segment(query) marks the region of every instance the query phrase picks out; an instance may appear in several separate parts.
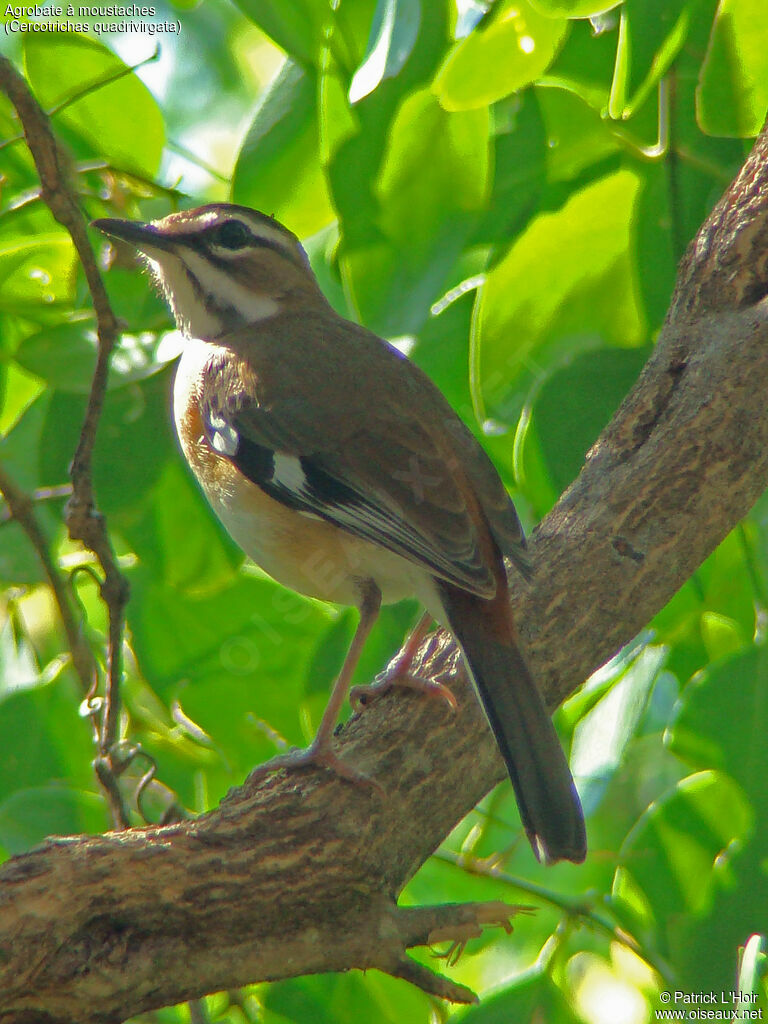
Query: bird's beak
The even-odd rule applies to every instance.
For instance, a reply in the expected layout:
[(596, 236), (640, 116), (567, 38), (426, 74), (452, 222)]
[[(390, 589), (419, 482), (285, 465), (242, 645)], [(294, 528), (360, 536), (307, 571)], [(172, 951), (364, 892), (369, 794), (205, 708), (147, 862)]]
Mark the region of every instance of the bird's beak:
[(151, 256), (153, 251), (168, 251), (171, 247), (171, 239), (163, 233), (153, 224), (113, 218), (104, 218), (92, 221), (90, 225), (108, 236), (130, 244), (141, 252)]

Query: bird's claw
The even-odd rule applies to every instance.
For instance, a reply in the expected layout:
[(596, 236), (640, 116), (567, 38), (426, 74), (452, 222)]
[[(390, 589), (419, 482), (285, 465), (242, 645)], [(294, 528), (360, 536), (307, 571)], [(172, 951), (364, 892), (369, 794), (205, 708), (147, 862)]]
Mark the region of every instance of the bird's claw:
[(396, 666), (394, 671), (386, 670), (372, 684), (355, 686), (350, 690), (349, 699), (354, 710), (359, 712), (390, 692), (394, 688), (408, 689), (432, 698), (436, 697), (445, 700), (453, 711), (457, 710), (457, 702), (451, 690), (444, 684), (432, 678), (419, 676), (408, 672), (398, 672)]
[(377, 780), (354, 768), (335, 754), (329, 746), (312, 743), (309, 747), (302, 749), (296, 748), (275, 757), (254, 769), (249, 776), (249, 781), (257, 781), (284, 769), (289, 770), (306, 767), (320, 767), (356, 785), (368, 786), (378, 791), (383, 796), (387, 795), (385, 790)]

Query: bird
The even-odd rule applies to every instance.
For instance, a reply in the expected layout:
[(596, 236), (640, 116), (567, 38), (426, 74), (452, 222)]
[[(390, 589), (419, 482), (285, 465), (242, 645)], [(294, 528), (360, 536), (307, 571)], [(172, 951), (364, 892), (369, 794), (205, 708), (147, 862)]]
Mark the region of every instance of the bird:
[[(540, 693), (521, 652), (508, 594), (514, 578), (530, 572), (525, 540), (517, 512), (490, 458), (429, 377), (397, 348), (364, 327), (340, 316), (325, 298), (297, 236), (273, 218), (248, 207), (213, 202), (148, 222), (111, 218), (96, 219), (91, 225), (112, 240), (128, 244), (142, 259), (167, 302), (184, 340), (173, 388), (173, 414), (180, 447), (211, 506), (236, 543), (272, 578), (299, 593), (359, 609), (359, 623), (312, 745), (269, 763), (318, 764), (354, 780), (357, 773), (333, 752), (334, 731), (361, 652), (382, 604), (416, 596), (430, 617), (454, 635), (510, 776), (524, 828), (537, 858), (548, 864), (564, 859), (579, 863), (586, 857), (586, 832), (581, 805), (568, 763)], [(406, 656), (397, 665), (402, 676), (409, 676)]]

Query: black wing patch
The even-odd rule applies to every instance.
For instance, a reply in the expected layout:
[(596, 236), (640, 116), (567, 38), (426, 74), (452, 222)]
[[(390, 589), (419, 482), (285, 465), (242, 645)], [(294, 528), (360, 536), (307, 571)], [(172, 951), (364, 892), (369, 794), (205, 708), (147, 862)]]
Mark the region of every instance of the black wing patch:
[(377, 501), (364, 495), (329, 471), (322, 464), (322, 453), (299, 456), (285, 454), (257, 442), (237, 430), (237, 417), (231, 423), (209, 408), (204, 409), (204, 423), (209, 442), (214, 449), (229, 458), (242, 474), (271, 497), (297, 512), (327, 521), (361, 538), (389, 549), (407, 560), (421, 564), (443, 579), (482, 595), (492, 596), (496, 586), (484, 566), (458, 565), (446, 558), (396, 511)]

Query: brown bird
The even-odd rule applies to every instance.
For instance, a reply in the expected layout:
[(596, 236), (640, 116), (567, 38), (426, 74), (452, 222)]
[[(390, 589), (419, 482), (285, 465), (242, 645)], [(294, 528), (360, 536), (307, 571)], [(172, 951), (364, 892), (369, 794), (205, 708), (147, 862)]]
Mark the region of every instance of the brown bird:
[(518, 573), (526, 574), (525, 542), (517, 514), (489, 458), (426, 375), (385, 340), (338, 315), (323, 296), (297, 238), (278, 222), (248, 208), (214, 203), (148, 223), (109, 219), (94, 221), (95, 228), (136, 248), (145, 258), (186, 339), (174, 386), (174, 417), (182, 450), (211, 504), (233, 538), (256, 563), (287, 587), (320, 599), (357, 606), (361, 620), (312, 746), (281, 759), (280, 764), (322, 763), (349, 777), (356, 775), (332, 750), (333, 731), (364, 643), (383, 603), (415, 595), (435, 620), (449, 628), (457, 640), (511, 778), (524, 827), (538, 857), (582, 861), (586, 853), (585, 825), (579, 800), (563, 751), (539, 692), (518, 649), (508, 597), (506, 558)]

